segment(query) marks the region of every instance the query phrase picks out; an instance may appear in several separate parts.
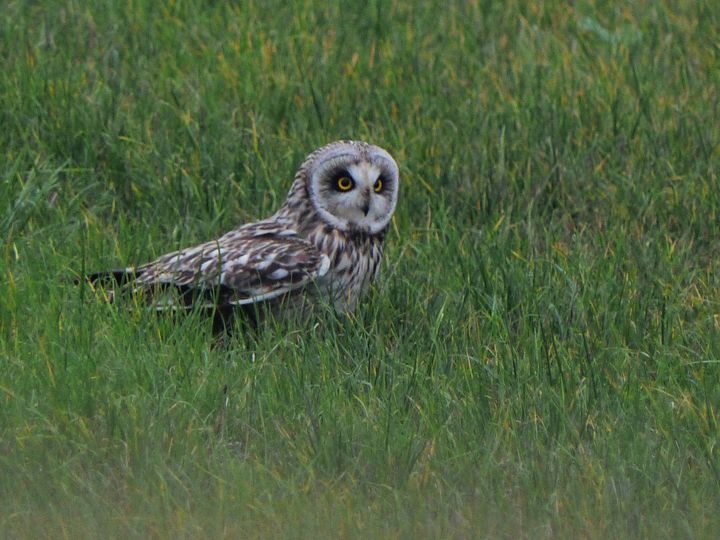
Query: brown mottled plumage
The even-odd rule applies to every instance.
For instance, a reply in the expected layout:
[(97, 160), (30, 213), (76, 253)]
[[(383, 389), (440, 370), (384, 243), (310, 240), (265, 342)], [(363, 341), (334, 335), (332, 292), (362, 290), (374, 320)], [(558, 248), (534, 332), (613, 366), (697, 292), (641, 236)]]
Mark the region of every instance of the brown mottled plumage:
[(210, 242), (166, 254), (147, 264), (124, 270), (92, 274), (87, 278), (94, 283), (109, 277), (134, 291), (146, 294), (151, 305), (160, 310), (197, 305), (227, 307), (261, 304), (277, 311), (314, 303), (320, 297), (328, 299), (339, 313), (352, 312), (367, 285), (377, 277), (385, 234), (397, 202), (399, 173), (394, 159), (382, 148), (362, 142), (340, 141), (322, 147), (309, 155), (298, 170), (285, 203), (271, 218), (243, 225)]

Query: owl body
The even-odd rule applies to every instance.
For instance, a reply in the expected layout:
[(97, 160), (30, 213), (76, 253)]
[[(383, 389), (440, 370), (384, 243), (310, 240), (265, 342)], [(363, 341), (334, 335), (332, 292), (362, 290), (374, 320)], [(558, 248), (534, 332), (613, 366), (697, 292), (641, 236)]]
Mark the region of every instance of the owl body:
[(318, 279), (317, 285), (325, 297), (330, 299), (338, 313), (354, 311), (357, 303), (367, 288), (377, 277), (379, 270), (385, 231), (372, 235), (362, 233), (347, 235), (335, 230), (329, 233), (319, 230), (309, 236), (310, 241), (314, 243), (321, 252), (328, 256), (330, 264), (328, 273)]
[(330, 303), (338, 313), (352, 313), (367, 287), (378, 275), (385, 235), (397, 201), (399, 175), (396, 163), (386, 151), (376, 146), (357, 141), (340, 141), (322, 147), (309, 155), (298, 170), (285, 203), (268, 219), (243, 225), (210, 242), (166, 254), (147, 264), (114, 272), (101, 272), (87, 277), (95, 283), (109, 275), (132, 290), (146, 296), (150, 304), (159, 309), (187, 308), (196, 305), (224, 307), (261, 305), (278, 314), (285, 312), (303, 312), (319, 302)]

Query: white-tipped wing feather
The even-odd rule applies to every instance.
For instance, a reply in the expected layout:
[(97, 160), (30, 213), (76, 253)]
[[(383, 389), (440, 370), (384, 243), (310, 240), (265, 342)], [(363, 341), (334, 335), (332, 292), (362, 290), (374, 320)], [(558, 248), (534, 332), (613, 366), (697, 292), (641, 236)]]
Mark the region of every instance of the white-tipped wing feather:
[(307, 286), (313, 281), (325, 275), (330, 267), (330, 260), (311, 243), (292, 230), (270, 220), (244, 225), (226, 234), (218, 239), (189, 248), (166, 254), (152, 262), (128, 271), (134, 278), (126, 280), (135, 291), (147, 291), (155, 296), (153, 305), (159, 309), (176, 307), (176, 303), (170, 294), (159, 295), (157, 291), (180, 290), (183, 294), (183, 305), (189, 307), (198, 299), (205, 305), (212, 301), (219, 305), (243, 305), (268, 300)]

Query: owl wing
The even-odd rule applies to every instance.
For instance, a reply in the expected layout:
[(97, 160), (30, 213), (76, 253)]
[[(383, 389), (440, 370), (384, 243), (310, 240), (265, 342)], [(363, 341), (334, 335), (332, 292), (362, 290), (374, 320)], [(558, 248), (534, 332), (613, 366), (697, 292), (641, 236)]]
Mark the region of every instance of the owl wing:
[[(125, 282), (136, 291), (149, 292), (152, 296), (152, 305), (159, 309), (171, 309), (177, 307), (191, 307), (199, 303), (203, 306), (217, 305), (221, 306), (250, 304), (276, 298), (306, 286), (312, 281), (325, 275), (330, 267), (329, 258), (296, 232), (273, 221), (266, 221), (246, 225), (230, 232), (216, 240), (167, 254), (143, 266), (109, 273), (115, 282)], [(100, 273), (89, 276), (91, 281), (99, 281)]]

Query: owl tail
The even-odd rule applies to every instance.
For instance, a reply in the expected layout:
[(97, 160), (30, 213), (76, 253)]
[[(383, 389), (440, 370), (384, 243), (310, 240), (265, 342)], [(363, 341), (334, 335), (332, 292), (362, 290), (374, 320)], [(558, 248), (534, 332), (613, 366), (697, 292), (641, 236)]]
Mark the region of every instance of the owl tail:
[[(229, 332), (234, 318), (237, 306), (233, 306), (228, 299), (234, 298), (234, 291), (223, 285), (210, 288), (197, 288), (191, 285), (178, 285), (170, 283), (156, 283), (154, 287), (145, 290), (149, 307), (158, 312), (181, 312), (196, 307), (201, 310), (207, 310), (213, 317), (213, 333)], [(102, 290), (107, 301), (111, 303), (125, 291), (132, 290), (134, 280), (141, 276), (143, 272), (131, 267), (121, 269), (114, 269), (85, 274), (83, 278), (76, 278), (75, 283), (79, 284), (84, 281), (92, 286), (94, 290)], [(251, 305), (240, 305), (239, 309), (243, 315), (243, 319), (252, 327), (256, 327), (258, 318), (257, 306)], [(164, 300), (156, 298), (157, 293), (169, 292), (171, 296)]]
[(119, 294), (134, 292), (145, 295), (148, 305), (158, 311), (189, 309), (196, 305), (209, 308), (227, 304), (233, 293), (232, 289), (222, 285), (214, 287), (198, 287), (194, 284), (179, 284), (161, 281), (150, 283), (146, 283), (136, 288), (134, 284), (135, 280), (141, 276), (142, 272), (132, 267), (122, 269), (115, 269), (86, 274), (84, 279), (96, 290), (103, 290), (109, 302), (113, 302)]
[(108, 270), (90, 273), (85, 275), (85, 280), (93, 284), (111, 285), (124, 285), (135, 280), (139, 275), (135, 268), (130, 267), (123, 269), (118, 269)]
[(139, 275), (135, 268), (129, 267), (122, 269), (114, 269), (90, 273), (75, 279), (75, 283), (79, 285), (83, 282), (88, 283), (95, 289), (99, 288), (105, 291), (107, 301), (112, 303), (115, 299), (118, 290), (122, 287), (135, 280)]

